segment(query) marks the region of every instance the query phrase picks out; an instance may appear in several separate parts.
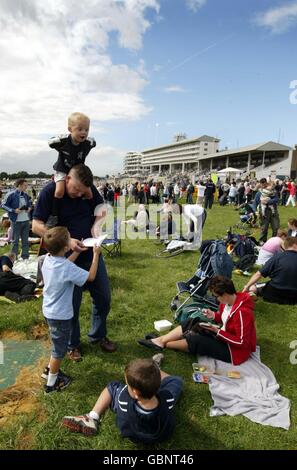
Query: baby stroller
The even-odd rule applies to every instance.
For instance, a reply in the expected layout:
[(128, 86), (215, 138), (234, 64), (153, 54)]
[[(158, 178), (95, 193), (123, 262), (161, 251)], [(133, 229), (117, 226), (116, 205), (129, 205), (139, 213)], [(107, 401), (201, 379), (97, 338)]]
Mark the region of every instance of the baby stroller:
[(258, 254), (258, 249), (256, 240), (254, 237), (240, 234), (232, 233), (231, 228), (227, 233), (227, 237), (226, 241), (227, 251), (233, 258), (233, 263), (236, 269), (241, 273), (249, 275), (248, 270), (252, 268), (256, 261)]
[(175, 256), (185, 251), (195, 251), (199, 249), (201, 245), (202, 241), (202, 229), (206, 220), (207, 214), (205, 210), (201, 206), (192, 204), (188, 204), (182, 207), (182, 218), (187, 228), (187, 232), (185, 237), (180, 237), (180, 238), (165, 242), (166, 247), (155, 255), (159, 258), (166, 258), (170, 257)]
[(218, 305), (215, 298), (206, 296), (209, 280), (216, 275), (222, 275), (229, 278), (232, 278), (233, 263), (231, 258), (227, 252), (225, 242), (222, 240), (207, 240), (202, 243), (200, 250), (201, 255), (197, 269), (193, 277), (184, 282), (177, 282), (177, 294), (173, 299), (169, 307), (174, 311), (174, 319), (178, 321), (183, 310), (190, 299), (193, 299), (194, 303), (195, 304), (190, 307), (197, 311), (197, 306), (202, 302), (204, 306), (217, 310)]

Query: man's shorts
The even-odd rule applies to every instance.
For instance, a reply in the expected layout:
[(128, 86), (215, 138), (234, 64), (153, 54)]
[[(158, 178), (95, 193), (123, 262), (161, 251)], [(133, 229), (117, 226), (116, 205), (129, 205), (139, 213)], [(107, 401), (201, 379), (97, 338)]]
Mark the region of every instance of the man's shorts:
[(297, 292), (291, 290), (285, 289), (278, 289), (272, 286), (270, 282), (267, 282), (263, 287), (257, 288), (257, 295), (261, 297), (266, 301), (272, 303), (282, 304), (293, 305), (297, 304)]
[(72, 319), (66, 320), (55, 320), (46, 318), (49, 327), (49, 331), (52, 344), (51, 356), (56, 359), (63, 359), (67, 352), (71, 329)]

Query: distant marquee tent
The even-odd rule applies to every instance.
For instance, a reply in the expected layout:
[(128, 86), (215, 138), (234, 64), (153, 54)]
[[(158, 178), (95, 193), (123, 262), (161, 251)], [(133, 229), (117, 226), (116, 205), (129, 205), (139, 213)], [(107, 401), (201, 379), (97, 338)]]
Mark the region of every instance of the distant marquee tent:
[(239, 173), (241, 170), (237, 168), (228, 167), (224, 169), (218, 171), (217, 173), (223, 174), (232, 173)]

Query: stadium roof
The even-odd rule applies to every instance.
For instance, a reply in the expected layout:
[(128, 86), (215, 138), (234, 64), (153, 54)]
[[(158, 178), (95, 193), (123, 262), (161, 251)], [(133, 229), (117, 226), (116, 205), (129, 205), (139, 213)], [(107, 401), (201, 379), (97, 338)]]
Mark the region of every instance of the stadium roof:
[(154, 150), (165, 149), (163, 148), (173, 147), (178, 145), (182, 145), (188, 143), (200, 141), (207, 142), (220, 142), (220, 139), (215, 138), (207, 135), (202, 135), (202, 136), (189, 139), (184, 139), (170, 143), (170, 144), (160, 146), (146, 149), (141, 152), (143, 153), (148, 152)]
[(274, 151), (287, 151), (292, 150), (292, 147), (287, 146), (271, 141), (261, 143), (252, 145), (244, 147), (240, 147), (235, 149), (229, 149), (222, 151), (210, 154), (205, 155), (198, 160), (203, 160), (212, 158), (216, 157), (216, 158), (225, 156), (234, 155), (245, 154), (250, 152), (261, 151), (267, 151), (265, 152)]

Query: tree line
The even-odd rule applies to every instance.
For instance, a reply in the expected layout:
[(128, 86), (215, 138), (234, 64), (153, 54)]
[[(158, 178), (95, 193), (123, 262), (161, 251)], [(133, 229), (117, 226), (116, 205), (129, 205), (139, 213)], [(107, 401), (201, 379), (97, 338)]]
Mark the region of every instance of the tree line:
[(51, 174), (47, 174), (43, 172), (40, 172), (36, 174), (30, 174), (25, 171), (19, 171), (19, 172), (8, 174), (10, 173), (5, 172), (1, 172), (0, 175), (0, 180), (5, 180), (9, 179), (13, 180), (23, 178), (27, 179), (28, 178), (51, 178), (52, 175)]

